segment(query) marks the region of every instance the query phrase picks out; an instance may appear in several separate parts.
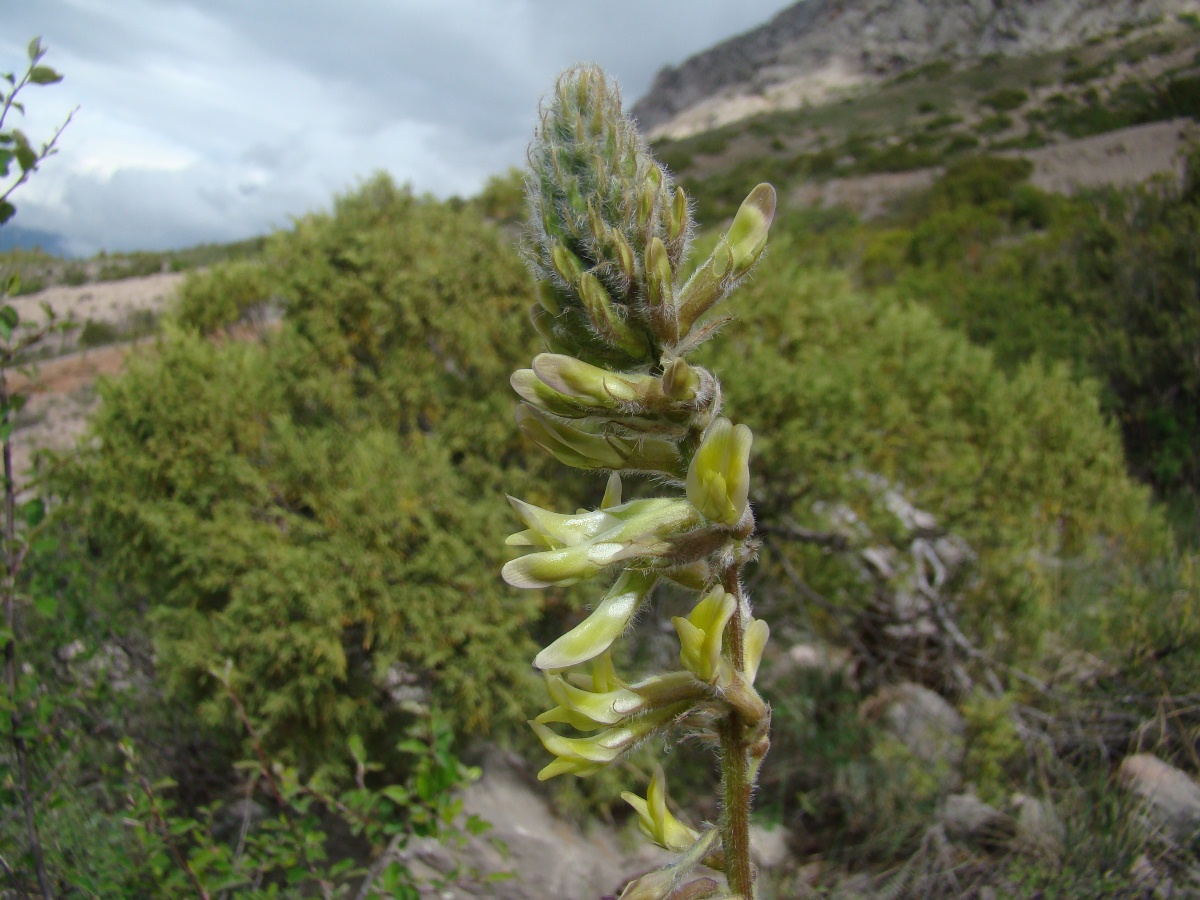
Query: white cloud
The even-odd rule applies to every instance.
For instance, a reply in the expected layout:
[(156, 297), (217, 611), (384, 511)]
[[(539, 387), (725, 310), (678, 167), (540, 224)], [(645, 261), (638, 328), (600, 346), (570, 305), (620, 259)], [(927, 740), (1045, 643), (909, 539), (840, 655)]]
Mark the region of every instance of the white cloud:
[(544, 0), (363, 0), (339, 5), (305, 0), (9, 0), (0, 51), (0, 69), (22, 65), (25, 40), (39, 33), (51, 51), (46, 60), (67, 76), (62, 84), (30, 91), (27, 130), (35, 140), (48, 135), (77, 103), (81, 108), (53, 158), (19, 196), (18, 225), (61, 234), (74, 252), (165, 247), (245, 237), (287, 224), (290, 216), (328, 205), (333, 195), (380, 168), (435, 195), (472, 194), (489, 175), (521, 162), (536, 116), (536, 104), (561, 69), (577, 61), (596, 61), (620, 78), (630, 101), (645, 91), (657, 69), (763, 21), (787, 4), (784, 0), (666, 0), (653, 4), (630, 0), (591, 3)]

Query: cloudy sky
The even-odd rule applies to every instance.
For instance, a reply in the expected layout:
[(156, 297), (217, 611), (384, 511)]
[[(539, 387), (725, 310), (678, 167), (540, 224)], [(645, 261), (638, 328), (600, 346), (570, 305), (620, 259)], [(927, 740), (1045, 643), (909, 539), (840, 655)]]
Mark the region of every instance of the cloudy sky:
[(540, 100), (558, 72), (576, 62), (597, 62), (619, 78), (628, 102), (646, 92), (657, 70), (768, 20), (790, 0), (343, 0), (2, 0), (0, 71), (21, 70), (28, 40), (38, 34), (50, 51), (44, 61), (65, 75), (63, 83), (28, 90), (28, 117), (18, 125), (40, 144), (75, 105), (80, 108), (60, 142), (61, 151), (14, 197), (19, 213), (0, 233), (35, 232), (67, 253), (167, 248), (243, 238), (288, 225), (291, 216), (328, 206), (330, 198), (380, 168), (435, 195), (472, 195), (490, 175), (522, 162)]

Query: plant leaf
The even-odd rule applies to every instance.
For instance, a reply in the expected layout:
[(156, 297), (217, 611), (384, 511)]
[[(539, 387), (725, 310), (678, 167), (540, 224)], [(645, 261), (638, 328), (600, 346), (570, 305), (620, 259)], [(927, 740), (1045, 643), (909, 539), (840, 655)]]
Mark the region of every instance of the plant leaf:
[(40, 85), (44, 85), (56, 83), (63, 80), (63, 76), (55, 71), (54, 69), (46, 66), (35, 66), (30, 70), (29, 77), (31, 82)]

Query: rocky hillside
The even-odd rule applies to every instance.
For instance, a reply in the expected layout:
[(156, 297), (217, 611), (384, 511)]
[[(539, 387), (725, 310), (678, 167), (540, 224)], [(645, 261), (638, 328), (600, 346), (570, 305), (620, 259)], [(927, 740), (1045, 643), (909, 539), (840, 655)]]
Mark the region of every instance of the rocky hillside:
[(1013, 57), (1065, 50), (1114, 32), (1200, 13), (1196, 0), (801, 0), (764, 25), (659, 72), (649, 93), (632, 109), (641, 126), (656, 138), (681, 138), (760, 113), (822, 103), (846, 89), (885, 79), (936, 60), (975, 61), (994, 55)]

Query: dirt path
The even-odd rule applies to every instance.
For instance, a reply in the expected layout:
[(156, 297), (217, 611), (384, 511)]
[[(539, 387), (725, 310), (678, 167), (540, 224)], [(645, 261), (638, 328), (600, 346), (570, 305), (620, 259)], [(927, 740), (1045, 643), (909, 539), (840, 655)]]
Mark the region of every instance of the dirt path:
[[(14, 441), (14, 468), (19, 477), (28, 472), (33, 453), (38, 449), (64, 450), (74, 445), (84, 433), (87, 420), (96, 403), (94, 384), (97, 377), (118, 374), (127, 358), (139, 345), (135, 343), (124, 343), (72, 353), (44, 361), (37, 365), (32, 380), (16, 373), (12, 380), (14, 389), (28, 392), (29, 400), (18, 417)], [(127, 326), (138, 313), (160, 315), (171, 303), (184, 276), (179, 274), (160, 274), (145, 277), (71, 287), (58, 287), (10, 300), (23, 321), (42, 321), (42, 304), (47, 302), (59, 319), (84, 323), (90, 320), (120, 327)]]

